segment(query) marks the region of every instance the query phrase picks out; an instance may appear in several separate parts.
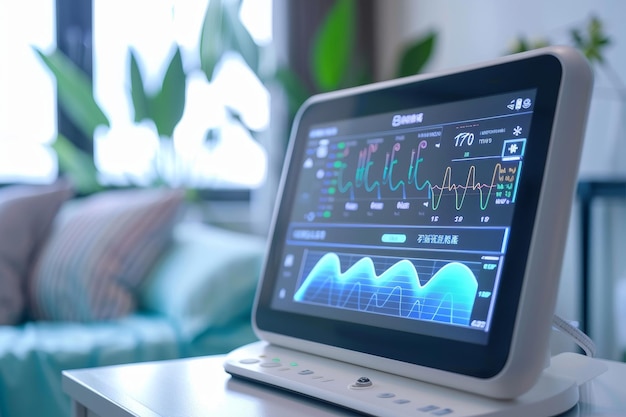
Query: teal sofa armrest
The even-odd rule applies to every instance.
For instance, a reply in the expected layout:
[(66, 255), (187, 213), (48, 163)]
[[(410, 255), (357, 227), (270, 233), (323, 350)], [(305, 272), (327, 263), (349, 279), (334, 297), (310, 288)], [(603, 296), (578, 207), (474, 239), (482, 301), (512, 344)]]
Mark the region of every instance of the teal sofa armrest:
[(205, 332), (208, 328), (223, 326), (234, 320), (242, 320), (243, 315), (248, 320), (261, 267), (265, 244), (264, 238), (232, 231), (200, 223), (182, 222), (175, 227), (172, 246), (158, 262), (141, 289), (139, 296), (140, 305), (143, 309), (167, 316), (180, 329), (183, 337), (192, 339)]
[(180, 343), (177, 329), (165, 318), (155, 315), (134, 314), (117, 320), (85, 323), (69, 322), (27, 322), (18, 326), (0, 326), (0, 417), (25, 416), (65, 417), (71, 415), (70, 399), (62, 390), (62, 371), (68, 369), (85, 368), (126, 363), (180, 358), (187, 346)]

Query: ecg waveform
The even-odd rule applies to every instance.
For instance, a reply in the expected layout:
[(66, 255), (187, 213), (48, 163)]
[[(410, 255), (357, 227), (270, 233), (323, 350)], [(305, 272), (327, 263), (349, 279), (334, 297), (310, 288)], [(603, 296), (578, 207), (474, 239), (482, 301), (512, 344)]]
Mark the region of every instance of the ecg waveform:
[(415, 265), (407, 259), (399, 260), (377, 276), (373, 258), (362, 257), (341, 273), (341, 260), (338, 254), (330, 252), (323, 255), (315, 264), (294, 296), (295, 301), (324, 305), (337, 308), (378, 313), (401, 317), (463, 325), (469, 325), (478, 285), (475, 275), (469, 267), (459, 262), (449, 262), (435, 272), (427, 282), (422, 285)]
[[(407, 199), (407, 188), (413, 188), (418, 191), (425, 190), (433, 210), (437, 210), (445, 193), (450, 193), (454, 195), (455, 207), (458, 211), (462, 208), (468, 193), (477, 193), (481, 210), (485, 210), (493, 196), (511, 195), (517, 174), (517, 167), (511, 167), (505, 168), (500, 162), (493, 165), (488, 181), (481, 181), (477, 179), (477, 168), (475, 164), (469, 167), (465, 181), (454, 183), (452, 177), (452, 167), (446, 166), (441, 182), (435, 182), (430, 179), (419, 180), (420, 165), (425, 161), (420, 152), (427, 147), (427, 141), (421, 141), (416, 149), (411, 149), (410, 164), (401, 168), (398, 155), (401, 150), (402, 144), (396, 141), (390, 151), (385, 152), (384, 167), (376, 169), (374, 160), (382, 161), (382, 155), (379, 144), (370, 144), (358, 151), (358, 156), (353, 175), (347, 174), (349, 167), (344, 161), (337, 172), (337, 190), (343, 194), (349, 193), (351, 201), (355, 199), (355, 190), (361, 189), (368, 193), (376, 193), (376, 198), (381, 199), (382, 189), (387, 188), (393, 192), (400, 190), (402, 199)], [(399, 168), (407, 172), (398, 174)]]
[(441, 185), (431, 185), (429, 181), (425, 181), (428, 185), (432, 203), (432, 207), (435, 211), (439, 207), (444, 191), (454, 192), (455, 196), (455, 208), (460, 211), (465, 200), (468, 191), (479, 191), (479, 202), (481, 210), (485, 210), (487, 206), (493, 190), (496, 187), (498, 175), (502, 169), (501, 164), (497, 163), (494, 168), (490, 183), (481, 183), (476, 181), (476, 168), (474, 165), (470, 166), (465, 184), (453, 184), (451, 179), (452, 175), (452, 171), (451, 167), (446, 167), (443, 179)]

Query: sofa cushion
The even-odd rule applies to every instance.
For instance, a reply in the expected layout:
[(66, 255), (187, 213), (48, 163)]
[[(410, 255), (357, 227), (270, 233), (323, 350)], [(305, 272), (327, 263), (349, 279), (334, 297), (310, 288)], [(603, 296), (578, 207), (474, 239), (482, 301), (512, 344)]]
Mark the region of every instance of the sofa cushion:
[(104, 320), (122, 317), (134, 311), (136, 304), (135, 291), (170, 241), (172, 229), (183, 198), (182, 190), (128, 190), (104, 192), (85, 198), (62, 212), (38, 260), (30, 284), (31, 315), (35, 319), (81, 321)]
[(20, 326), (7, 326), (0, 329), (0, 417), (25, 416), (66, 417), (72, 415), (69, 397), (62, 391), (62, 370), (177, 358), (181, 356), (181, 346), (187, 345), (178, 338), (178, 332), (166, 318), (134, 314), (120, 319), (95, 323), (57, 322), (27, 322)]
[(194, 338), (207, 329), (226, 325), (239, 318), (249, 322), (254, 294), (260, 273), (265, 247), (265, 239), (254, 235), (237, 232), (206, 224), (187, 221), (176, 225), (174, 231), (174, 243), (169, 251), (161, 258), (142, 286), (140, 293), (140, 304), (144, 309), (167, 316), (176, 323), (184, 337)]
[(49, 234), (50, 227), (62, 203), (72, 195), (70, 184), (62, 180), (51, 185), (29, 185), (11, 186), (0, 189), (0, 325), (13, 325), (21, 321), (25, 308), (25, 290), (27, 277), (31, 266), (38, 253), (42, 243)]

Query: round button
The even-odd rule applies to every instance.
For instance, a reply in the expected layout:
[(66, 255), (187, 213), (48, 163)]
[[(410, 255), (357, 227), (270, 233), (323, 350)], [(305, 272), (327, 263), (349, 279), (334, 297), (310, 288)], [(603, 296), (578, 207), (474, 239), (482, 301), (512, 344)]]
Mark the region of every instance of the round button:
[(242, 364), (254, 364), (260, 362), (260, 360), (259, 359), (251, 358), (246, 358), (248, 359), (243, 359), (239, 361)]
[(372, 386), (373, 386), (373, 384), (371, 380), (367, 377), (360, 377), (351, 385), (348, 387), (355, 389), (368, 388)]
[(368, 386), (372, 384), (371, 380), (367, 377), (360, 377), (356, 382), (357, 385), (366, 385)]

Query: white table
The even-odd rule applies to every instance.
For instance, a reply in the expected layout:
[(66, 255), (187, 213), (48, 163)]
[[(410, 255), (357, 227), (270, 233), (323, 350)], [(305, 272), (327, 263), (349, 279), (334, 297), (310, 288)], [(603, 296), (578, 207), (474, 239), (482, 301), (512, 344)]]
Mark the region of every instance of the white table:
[[(140, 416), (144, 417), (257, 416), (355, 416), (359, 414), (293, 394), (233, 378), (223, 371), (224, 356), (205, 357), (67, 371), (63, 372), (63, 389), (72, 397), (74, 417), (117, 417)], [(579, 405), (563, 415), (564, 417), (585, 416), (626, 417), (626, 363), (603, 361), (610, 367), (607, 372), (582, 387)]]

